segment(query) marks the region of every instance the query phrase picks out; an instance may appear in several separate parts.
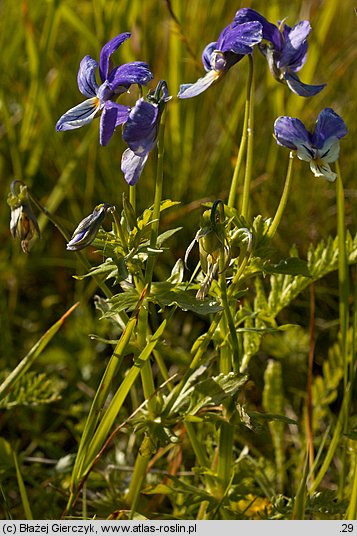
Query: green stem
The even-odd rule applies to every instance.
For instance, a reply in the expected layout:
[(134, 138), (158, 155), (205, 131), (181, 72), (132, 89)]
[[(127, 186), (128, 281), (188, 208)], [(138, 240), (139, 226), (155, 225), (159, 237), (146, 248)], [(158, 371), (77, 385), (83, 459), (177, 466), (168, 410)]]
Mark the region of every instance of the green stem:
[(240, 359), (239, 352), (239, 347), (236, 329), (235, 326), (227, 295), (227, 289), (225, 271), (226, 266), (224, 246), (223, 248), (222, 246), (219, 260), (220, 280), (220, 287), (222, 303), (223, 303), (225, 321), (221, 327), (226, 331), (224, 328), (228, 325), (230, 336), (233, 355), (232, 354), (232, 359), (228, 359), (229, 362), (221, 366), (221, 373), (228, 374), (231, 369), (231, 366), (233, 363), (238, 364)]
[[(231, 355), (230, 349), (226, 342), (221, 345), (220, 358), (220, 373), (227, 375), (232, 369), (232, 364), (234, 369), (239, 367), (240, 358), (237, 334), (228, 299), (225, 272), (225, 262), (224, 247), (222, 247), (219, 260), (221, 297), (224, 309), (224, 313), (220, 325), (222, 338), (223, 342), (227, 338), (226, 334), (228, 325), (233, 355)], [(234, 437), (234, 430), (232, 425), (228, 422), (222, 422), (219, 430), (217, 475), (220, 483), (220, 495), (223, 496), (230, 481), (232, 468)], [(223, 403), (223, 414), (226, 419), (228, 417), (227, 404)]]
[[(339, 247), (338, 269), (339, 291), (339, 309), (341, 353), (343, 357), (344, 367), (344, 392), (351, 379), (349, 376), (348, 345), (349, 307), (349, 272), (346, 245), (345, 210), (345, 201), (343, 184), (339, 164), (337, 160), (336, 165), (337, 178), (336, 183), (337, 224), (338, 243)], [(342, 453), (341, 457), (342, 465), (340, 473), (339, 490), (339, 496), (341, 500), (344, 495), (347, 470), (347, 445), (345, 440), (342, 446)], [(346, 407), (345, 418), (343, 425), (343, 433), (347, 433), (349, 410), (349, 405)]]
[[(209, 461), (207, 457), (206, 453), (203, 448), (203, 442), (198, 439), (193, 423), (185, 420), (185, 426), (187, 434), (199, 465), (203, 471), (207, 470), (209, 466)], [(209, 473), (205, 477), (205, 481), (207, 488), (208, 492), (214, 495), (216, 494), (216, 483), (213, 477)], [(201, 506), (198, 518), (203, 519), (205, 518), (206, 508), (206, 502), (205, 500)]]
[(247, 130), (247, 144), (246, 165), (243, 189), (241, 214), (246, 219), (248, 219), (250, 195), (250, 186), (252, 173), (253, 155), (254, 127), (254, 90), (255, 88), (253, 70), (254, 70), (253, 57), (251, 53), (248, 56), (250, 64), (250, 76), (251, 80), (250, 84), (249, 101), (249, 112)]
[[(155, 418), (157, 402), (155, 397), (153, 395), (155, 391), (155, 386), (152, 371), (150, 360), (148, 360), (142, 368), (140, 372), (144, 395), (145, 399), (148, 400), (148, 407), (150, 418)], [(146, 304), (140, 311), (138, 320), (137, 335), (139, 346), (143, 350), (147, 344), (148, 320), (148, 304)]]
[[(161, 116), (158, 140), (158, 152), (157, 167), (155, 187), (154, 205), (153, 214), (153, 221), (151, 229), (150, 244), (151, 249), (156, 247), (159, 228), (160, 212), (162, 196), (163, 180), (163, 169), (164, 147), (165, 116), (165, 109), (164, 109)], [(145, 282), (148, 286), (148, 291), (149, 293), (153, 275), (154, 266), (156, 258), (153, 254), (148, 257), (145, 276)]]
[[(225, 314), (221, 317), (220, 328), (220, 337), (221, 343), (219, 349), (220, 360), (219, 365), (221, 373), (226, 375), (231, 371), (232, 365), (232, 357), (230, 351), (230, 347), (227, 338), (228, 338), (227, 333), (229, 331), (227, 323), (227, 318)], [(226, 308), (226, 306), (223, 307)]]
[(352, 486), (352, 491), (350, 500), (346, 516), (346, 519), (351, 520), (356, 520), (357, 516), (357, 452), (355, 452), (353, 457), (354, 459), (354, 474)]
[(232, 179), (228, 200), (228, 207), (234, 207), (238, 188), (238, 181), (247, 142), (248, 128), (249, 117), (250, 107), (250, 101), (251, 91), (253, 80), (253, 62), (250, 54), (249, 57), (249, 70), (247, 84), (247, 90), (245, 104), (243, 124), (241, 139), (238, 153), (235, 167)]
[(133, 208), (135, 216), (136, 214), (136, 187), (135, 185), (129, 187), (129, 201)]
[(111, 211), (111, 213), (113, 217), (115, 223), (116, 233), (119, 238), (124, 251), (127, 253), (128, 251), (128, 245), (119, 216), (115, 208), (115, 206)]
[[(165, 110), (163, 110), (161, 117), (159, 130), (158, 141), (157, 169), (155, 187), (154, 205), (153, 214), (153, 222), (151, 228), (150, 245), (151, 249), (156, 247), (159, 228), (160, 210), (162, 197), (163, 179), (164, 136), (165, 124)], [(150, 362), (148, 361), (141, 370), (141, 376), (145, 398), (149, 399), (148, 407), (152, 417), (155, 413), (156, 409), (156, 398), (151, 396), (155, 390), (152, 371)], [(142, 309), (139, 319), (138, 334), (138, 340), (141, 347), (145, 347), (148, 324), (148, 305)], [(148, 257), (145, 276), (145, 285), (147, 285), (147, 293), (149, 293), (152, 280), (155, 258), (152, 254)]]
[(344, 390), (349, 380), (348, 375), (348, 363), (347, 340), (349, 320), (349, 274), (348, 261), (346, 247), (346, 234), (345, 211), (345, 204), (344, 191), (340, 169), (338, 162), (336, 162), (336, 169), (337, 173), (336, 186), (337, 218), (337, 227), (339, 250), (338, 277), (339, 281), (339, 310), (340, 324), (341, 346), (341, 350), (344, 360)]
[(249, 240), (249, 244), (246, 251), (241, 263), (238, 269), (231, 282), (231, 284), (229, 288), (227, 293), (228, 297), (228, 300), (233, 295), (235, 290), (239, 283), (240, 279), (243, 274), (246, 267), (250, 258), (252, 249), (252, 240), (251, 233), (248, 231), (250, 237)]
[(20, 469), (16, 452), (12, 449), (12, 453), (13, 461), (15, 466), (16, 474), (20, 495), (23, 508), (26, 520), (34, 520), (32, 513), (28, 496), (26, 488)]
[(202, 447), (203, 443), (198, 439), (194, 427), (193, 423), (189, 422), (190, 421), (185, 421), (185, 425), (186, 431), (198, 462), (202, 469), (209, 467), (209, 461), (207, 457), (205, 452)]
[(219, 442), (218, 455), (218, 461), (217, 472), (221, 485), (222, 495), (225, 491), (231, 479), (232, 468), (233, 464), (233, 455), (234, 433), (234, 427), (228, 422), (222, 422), (220, 428)]
[[(164, 137), (165, 125), (165, 108), (161, 116), (157, 146), (158, 150), (153, 215), (153, 222), (151, 228), (150, 245), (151, 249), (156, 247), (159, 229), (160, 212), (162, 196), (163, 180)], [(135, 462), (134, 471), (128, 493), (127, 500), (131, 508), (131, 515), (133, 516), (139, 496), (140, 490), (146, 474), (148, 464), (151, 456), (150, 447), (151, 440), (145, 435)], [(141, 378), (145, 397), (148, 401), (148, 408), (152, 418), (156, 412), (156, 400), (154, 396), (155, 388), (151, 365), (148, 360), (141, 370)], [(146, 339), (148, 328), (148, 303), (141, 312), (138, 325), (138, 340), (140, 347), (144, 347), (146, 343)], [(146, 292), (149, 293), (152, 281), (155, 262), (156, 258), (151, 254), (148, 258), (146, 267), (145, 280)]]
[(289, 155), (289, 160), (287, 172), (283, 192), (277, 210), (271, 225), (270, 224), (269, 230), (267, 234), (269, 238), (273, 238), (279, 225), (283, 215), (288, 199), (291, 186), (292, 178), (292, 169), (294, 156), (291, 151)]
[(146, 476), (148, 466), (151, 456), (151, 441), (149, 437), (145, 436), (143, 440), (141, 445), (140, 450), (136, 458), (134, 469), (131, 480), (128, 492), (126, 498), (127, 503), (130, 505), (131, 513), (131, 519), (133, 519), (138, 501), (141, 488), (144, 480)]
[(351, 387), (352, 386), (348, 385), (345, 391), (339, 415), (334, 428), (334, 432), (329, 446), (323, 462), (314, 481), (311, 486), (309, 491), (311, 495), (316, 491), (321, 482), (329, 468), (335, 454), (337, 448), (340, 443), (343, 436), (344, 430), (344, 424), (346, 421), (346, 415), (348, 415), (348, 408), (350, 407), (351, 397)]

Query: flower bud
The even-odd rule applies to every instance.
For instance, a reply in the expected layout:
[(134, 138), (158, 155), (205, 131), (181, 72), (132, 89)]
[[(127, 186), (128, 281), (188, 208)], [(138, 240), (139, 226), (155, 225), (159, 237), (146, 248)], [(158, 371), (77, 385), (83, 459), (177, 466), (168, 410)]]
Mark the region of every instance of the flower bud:
[(108, 210), (112, 209), (111, 205), (102, 203), (96, 206), (91, 214), (81, 221), (75, 230), (70, 241), (67, 245), (67, 250), (72, 251), (78, 251), (90, 245), (95, 238), (99, 228), (105, 217)]
[[(20, 181), (13, 181), (11, 185), (11, 191), (8, 196), (8, 203), (11, 209), (10, 230), (13, 237), (19, 239), (21, 243), (21, 247), (24, 253), (29, 253), (29, 243), (36, 233), (39, 238), (40, 234), (40, 230), (36, 219), (33, 213), (26, 186), (20, 183)], [(19, 192), (16, 194), (16, 188), (19, 184)]]

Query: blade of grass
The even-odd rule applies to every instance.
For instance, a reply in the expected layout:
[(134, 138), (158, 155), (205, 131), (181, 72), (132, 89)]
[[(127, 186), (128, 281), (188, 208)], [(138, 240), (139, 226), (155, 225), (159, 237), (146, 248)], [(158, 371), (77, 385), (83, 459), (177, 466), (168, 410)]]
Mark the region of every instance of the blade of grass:
[(306, 499), (307, 495), (306, 490), (307, 492), (306, 484), (309, 470), (309, 466), (308, 459), (308, 452), (305, 457), (303, 472), (302, 477), (297, 490), (295, 497), (294, 505), (292, 515), (292, 520), (304, 520), (305, 518)]
[(17, 480), (21, 498), (23, 508), (25, 516), (25, 519), (30, 520), (34, 520), (32, 513), (27, 493), (20, 469), (18, 461), (17, 456), (14, 450), (12, 450), (12, 454), (15, 467), (16, 471)]
[(74, 310), (79, 305), (76, 303), (50, 328), (46, 332), (32, 348), (29, 352), (20, 362), (4, 381), (0, 386), (0, 399), (4, 397), (14, 385), (26, 372), (29, 369), (61, 327), (66, 319)]
[(8, 502), (6, 493), (5, 493), (1, 483), (0, 484), (0, 488), (1, 494), (3, 501), (3, 507), (4, 515), (7, 516), (3, 519), (9, 520), (13, 519), (12, 518)]
[[(114, 396), (95, 432), (90, 441), (88, 430), (85, 431), (86, 435), (86, 442), (88, 446), (82, 441), (80, 447), (78, 469), (76, 465), (73, 472), (74, 477), (72, 481), (75, 486), (72, 485), (71, 493), (65, 513), (67, 512), (74, 502), (76, 495), (76, 488), (82, 478), (91, 468), (93, 461), (109, 435), (112, 426), (129, 392), (141, 370), (160, 338), (166, 326), (166, 321), (165, 319), (150, 339), (146, 347), (140, 354)], [(94, 412), (92, 406), (90, 415), (91, 419), (88, 427), (89, 428), (91, 433), (97, 421), (97, 416)]]
[(75, 463), (72, 473), (72, 478), (71, 487), (73, 492), (76, 488), (77, 484), (83, 475), (83, 467), (85, 463), (88, 447), (90, 442), (93, 438), (95, 429), (98, 423), (114, 377), (117, 372), (120, 361), (120, 357), (123, 357), (130, 340), (137, 321), (137, 316), (135, 313), (128, 323), (118, 342), (104, 373), (92, 404), (83, 432), (80, 442)]
[(99, 450), (104, 443), (117, 416), (131, 388), (142, 368), (154, 349), (164, 331), (166, 324), (166, 320), (164, 320), (156, 331), (149, 340), (148, 344), (135, 360), (134, 364), (117, 391), (114, 396), (99, 425), (89, 446), (85, 461), (86, 468), (90, 465)]
[[(339, 298), (340, 341), (342, 358), (343, 358), (344, 370), (343, 386), (345, 391), (352, 378), (349, 378), (349, 356), (348, 339), (349, 317), (349, 274), (348, 257), (346, 240), (345, 203), (345, 197), (343, 183), (338, 160), (335, 165), (337, 174), (336, 185), (337, 224), (338, 244), (339, 249), (338, 266)], [(345, 493), (345, 485), (347, 473), (347, 445), (344, 443), (341, 455), (341, 462), (342, 466), (340, 471), (339, 496), (341, 501)], [(346, 405), (345, 418), (343, 425), (343, 432), (346, 433), (348, 429), (349, 405)]]
[(354, 473), (352, 487), (352, 491), (350, 500), (346, 515), (346, 519), (351, 520), (356, 520), (357, 518), (357, 452), (355, 452), (354, 455)]
[(316, 477), (310, 488), (310, 494), (313, 494), (317, 489), (325, 475), (330, 465), (340, 441), (343, 434), (343, 430), (346, 417), (346, 411), (349, 406), (350, 402), (351, 392), (351, 386), (349, 385), (346, 389), (341, 408), (335, 427), (332, 439), (330, 445), (326, 454), (324, 460)]

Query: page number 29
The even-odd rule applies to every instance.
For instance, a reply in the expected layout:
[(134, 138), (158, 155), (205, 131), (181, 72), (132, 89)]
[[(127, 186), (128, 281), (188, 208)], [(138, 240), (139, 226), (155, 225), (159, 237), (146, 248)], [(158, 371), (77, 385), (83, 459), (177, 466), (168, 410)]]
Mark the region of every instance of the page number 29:
[(352, 523), (348, 524), (344, 523), (343, 525), (342, 523), (342, 529), (341, 527), (340, 533), (349, 533), (353, 532), (353, 525)]

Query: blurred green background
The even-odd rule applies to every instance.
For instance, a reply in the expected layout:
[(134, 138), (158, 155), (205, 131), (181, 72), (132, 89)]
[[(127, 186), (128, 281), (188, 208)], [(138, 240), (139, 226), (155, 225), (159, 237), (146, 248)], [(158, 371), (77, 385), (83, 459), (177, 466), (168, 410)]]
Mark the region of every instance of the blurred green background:
[[(77, 88), (76, 77), (80, 60), (87, 54), (98, 60), (101, 46), (118, 33), (130, 30), (132, 37), (112, 56), (116, 65), (136, 60), (147, 61), (155, 77), (150, 87), (155, 87), (158, 80), (165, 79), (173, 99), (168, 106), (165, 153), (164, 197), (180, 201), (182, 205), (165, 215), (162, 226), (182, 226), (183, 230), (170, 241), (170, 249), (161, 257), (156, 276), (166, 277), (177, 258), (181, 258), (198, 229), (201, 200), (227, 199), (241, 132), (248, 61), (244, 59), (230, 70), (224, 80), (196, 98), (180, 102), (175, 98), (180, 83), (194, 82), (202, 74), (201, 53), (205, 45), (216, 39), (240, 7), (253, 7), (274, 23), (286, 17), (289, 26), (308, 17), (312, 26), (307, 63), (299, 75), (305, 83), (327, 83), (327, 87), (311, 100), (298, 97), (271, 78), (264, 56), (255, 50), (256, 88), (254, 160), (251, 215), (273, 216), (283, 186), (289, 151), (276, 145), (272, 135), (274, 119), (281, 114), (298, 117), (311, 128), (322, 108), (331, 107), (344, 118), (350, 132), (341, 144), (341, 166), (346, 192), (347, 225), (355, 233), (356, 211), (356, 161), (354, 140), (356, 136), (357, 44), (357, 3), (348, 0), (262, 1), (244, 2), (228, 0), (171, 0), (171, 7), (181, 25), (174, 23), (166, 0), (0, 0), (0, 195), (2, 206), (0, 213), (0, 370), (11, 370), (47, 328), (79, 299), (80, 305), (34, 367), (61, 381), (62, 400), (40, 408), (17, 408), (1, 416), (3, 430), (27, 456), (41, 456), (53, 460), (74, 451), (80, 432), (78, 424), (86, 409), (104, 366), (108, 350), (106, 345), (89, 337), (92, 332), (113, 339), (117, 335), (108, 323), (100, 323), (92, 302), (97, 286), (88, 279), (78, 282), (72, 275), (82, 272), (73, 254), (66, 251), (64, 238), (40, 215), (42, 238), (34, 243), (31, 253), (26, 257), (10, 236), (7, 194), (12, 179), (23, 180), (47, 208), (56, 215), (69, 232), (101, 201), (121, 206), (121, 194), (129, 191), (119, 167), (124, 146), (119, 128), (107, 148), (99, 146), (98, 119), (88, 126), (70, 132), (56, 133), (54, 124), (64, 112), (84, 99)], [(292, 191), (285, 216), (276, 238), (277, 257), (286, 256), (293, 242), (304, 257), (309, 244), (335, 233), (335, 185), (314, 178), (305, 162), (296, 161)], [(317, 285), (317, 297), (321, 300), (318, 311), (325, 322), (336, 320), (336, 277)], [(155, 157), (152, 153), (138, 185), (138, 212), (152, 203), (155, 174)], [(176, 344), (189, 346), (200, 327), (200, 321), (181, 315)], [(304, 326), (307, 297), (297, 304), (296, 317)], [(137, 91), (132, 88), (132, 94), (124, 96), (121, 102), (134, 103)], [(89, 259), (94, 265), (102, 261), (94, 252), (88, 252)], [(186, 340), (184, 334), (191, 331), (192, 340)]]

